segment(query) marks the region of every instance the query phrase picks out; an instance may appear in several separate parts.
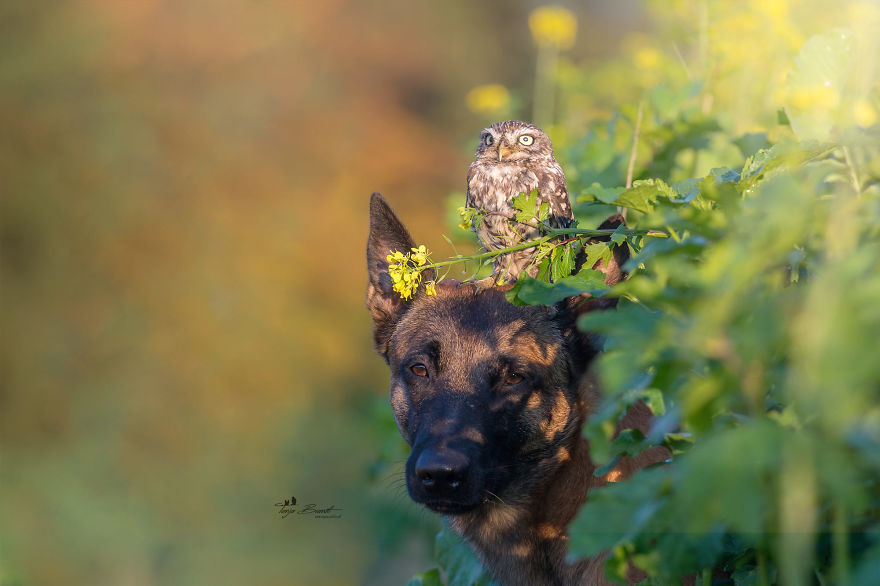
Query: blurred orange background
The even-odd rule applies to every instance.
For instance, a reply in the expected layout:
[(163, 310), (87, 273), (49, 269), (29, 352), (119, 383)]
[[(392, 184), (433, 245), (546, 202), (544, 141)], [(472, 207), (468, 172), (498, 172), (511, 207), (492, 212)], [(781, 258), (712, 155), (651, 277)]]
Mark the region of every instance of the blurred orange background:
[[(520, 106), (511, 113), (527, 119), (536, 55), (526, 24), (532, 1), (434, 2), (328, 0), (321, 3), (229, 0), (84, 0), (51, 2), (6, 2), (0, 10), (0, 161), (3, 339), (0, 584), (395, 584), (428, 567), (435, 517), (408, 505), (405, 491), (393, 474), (368, 474), (384, 444), (397, 440), (384, 397), (388, 373), (372, 349), (369, 318), (363, 304), (367, 201), (372, 190), (384, 192), (419, 240), (446, 257), (444, 205), (449, 193), (461, 193), (479, 129), (492, 120), (467, 108), (465, 96), (477, 84), (500, 83), (511, 89)], [(640, 26), (638, 3), (593, 2), (574, 6), (580, 22), (576, 58), (613, 52), (619, 31)], [(340, 519), (280, 518), (274, 504), (292, 495), (304, 503), (343, 508)]]

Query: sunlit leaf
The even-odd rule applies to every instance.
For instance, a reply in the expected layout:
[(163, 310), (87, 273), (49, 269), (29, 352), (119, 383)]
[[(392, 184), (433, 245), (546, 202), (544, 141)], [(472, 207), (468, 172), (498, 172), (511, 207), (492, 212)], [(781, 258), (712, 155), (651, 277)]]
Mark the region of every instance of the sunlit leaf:
[(538, 200), (538, 193), (536, 189), (528, 193), (520, 194), (512, 198), (511, 202), (518, 211), (515, 215), (516, 222), (527, 223), (536, 219), (539, 213)]
[(629, 482), (612, 483), (591, 492), (590, 499), (575, 519), (570, 528), (570, 550), (577, 555), (588, 556), (595, 555), (620, 543), (634, 539), (667, 504), (667, 499), (661, 496), (671, 485), (670, 471), (666, 467), (638, 472)]
[(590, 187), (586, 188), (582, 194), (578, 197), (578, 202), (597, 200), (601, 202), (610, 204), (616, 202), (619, 197), (626, 189), (622, 187), (606, 188), (597, 183), (593, 183)]
[(554, 283), (550, 283), (535, 279), (523, 273), (514, 287), (506, 293), (508, 300), (514, 304), (543, 305), (551, 305), (566, 298), (585, 293), (600, 294), (609, 289), (604, 281), (606, 276), (600, 271), (588, 269), (583, 269), (576, 274), (562, 279)]
[(795, 62), (795, 67), (786, 78), (786, 114), (793, 130), (803, 140), (828, 140), (837, 118), (836, 113), (846, 97), (847, 85), (853, 69), (854, 49), (854, 36), (851, 30), (835, 29), (810, 38), (802, 48)]
[(407, 583), (407, 586), (445, 586), (439, 569), (435, 568), (428, 571), (417, 574)]

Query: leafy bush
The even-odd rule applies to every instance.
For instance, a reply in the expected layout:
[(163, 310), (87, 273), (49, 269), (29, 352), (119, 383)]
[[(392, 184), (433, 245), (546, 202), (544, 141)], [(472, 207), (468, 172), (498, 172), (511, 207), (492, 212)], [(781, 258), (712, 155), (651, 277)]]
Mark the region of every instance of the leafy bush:
[[(595, 490), (570, 529), (572, 556), (587, 556), (611, 549), (606, 573), (622, 580), (628, 559), (651, 575), (648, 584), (680, 583), (680, 575), (696, 574), (703, 583), (768, 584), (875, 584), (880, 573), (880, 138), (877, 57), (880, 52), (880, 8), (855, 3), (840, 11), (853, 25), (804, 38), (804, 17), (785, 1), (770, 1), (744, 11), (734, 2), (697, 2), (695, 15), (679, 2), (653, 2), (659, 32), (630, 43), (637, 74), (617, 61), (584, 68), (559, 62), (560, 124), (547, 129), (559, 144), (580, 226), (594, 226), (620, 206), (628, 210), (629, 231), (613, 238), (631, 247), (630, 279), (604, 291), (588, 269), (562, 282), (544, 283), (523, 277), (509, 296), (514, 303), (548, 303), (577, 291), (619, 297), (618, 310), (584, 316), (579, 326), (605, 335), (605, 351), (596, 364), (606, 394), (584, 431), (594, 459), (606, 469), (620, 457), (662, 443), (674, 450), (673, 463), (643, 470), (627, 481)], [(438, 536), (438, 557), (450, 584), (487, 584), (475, 561), (447, 531)], [(632, 430), (613, 438), (617, 418), (636, 400), (645, 400), (658, 418), (647, 438)], [(413, 583), (442, 584), (442, 573), (433, 570), (414, 578)], [(627, 174), (636, 178), (629, 188), (621, 187)], [(657, 49), (667, 40), (671, 55)]]

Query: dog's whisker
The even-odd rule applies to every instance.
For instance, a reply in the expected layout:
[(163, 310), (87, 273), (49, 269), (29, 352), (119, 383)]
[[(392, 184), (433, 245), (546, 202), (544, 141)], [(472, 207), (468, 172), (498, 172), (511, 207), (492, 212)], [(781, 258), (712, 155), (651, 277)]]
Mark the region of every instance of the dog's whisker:
[(488, 495), (498, 502), (499, 503), (503, 505), (507, 505), (506, 504), (503, 499), (502, 499), (496, 494), (486, 489), (484, 493)]

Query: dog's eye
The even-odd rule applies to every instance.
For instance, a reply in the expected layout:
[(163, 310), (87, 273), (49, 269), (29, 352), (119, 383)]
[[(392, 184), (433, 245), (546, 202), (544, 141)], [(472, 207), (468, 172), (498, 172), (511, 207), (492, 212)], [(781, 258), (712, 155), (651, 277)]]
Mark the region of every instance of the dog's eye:
[(420, 377), (427, 377), (428, 371), (424, 364), (416, 364), (410, 367), (411, 372)]
[(510, 385), (514, 385), (524, 380), (523, 376), (519, 374), (514, 372), (515, 373), (510, 373), (506, 376), (505, 380), (505, 384)]

